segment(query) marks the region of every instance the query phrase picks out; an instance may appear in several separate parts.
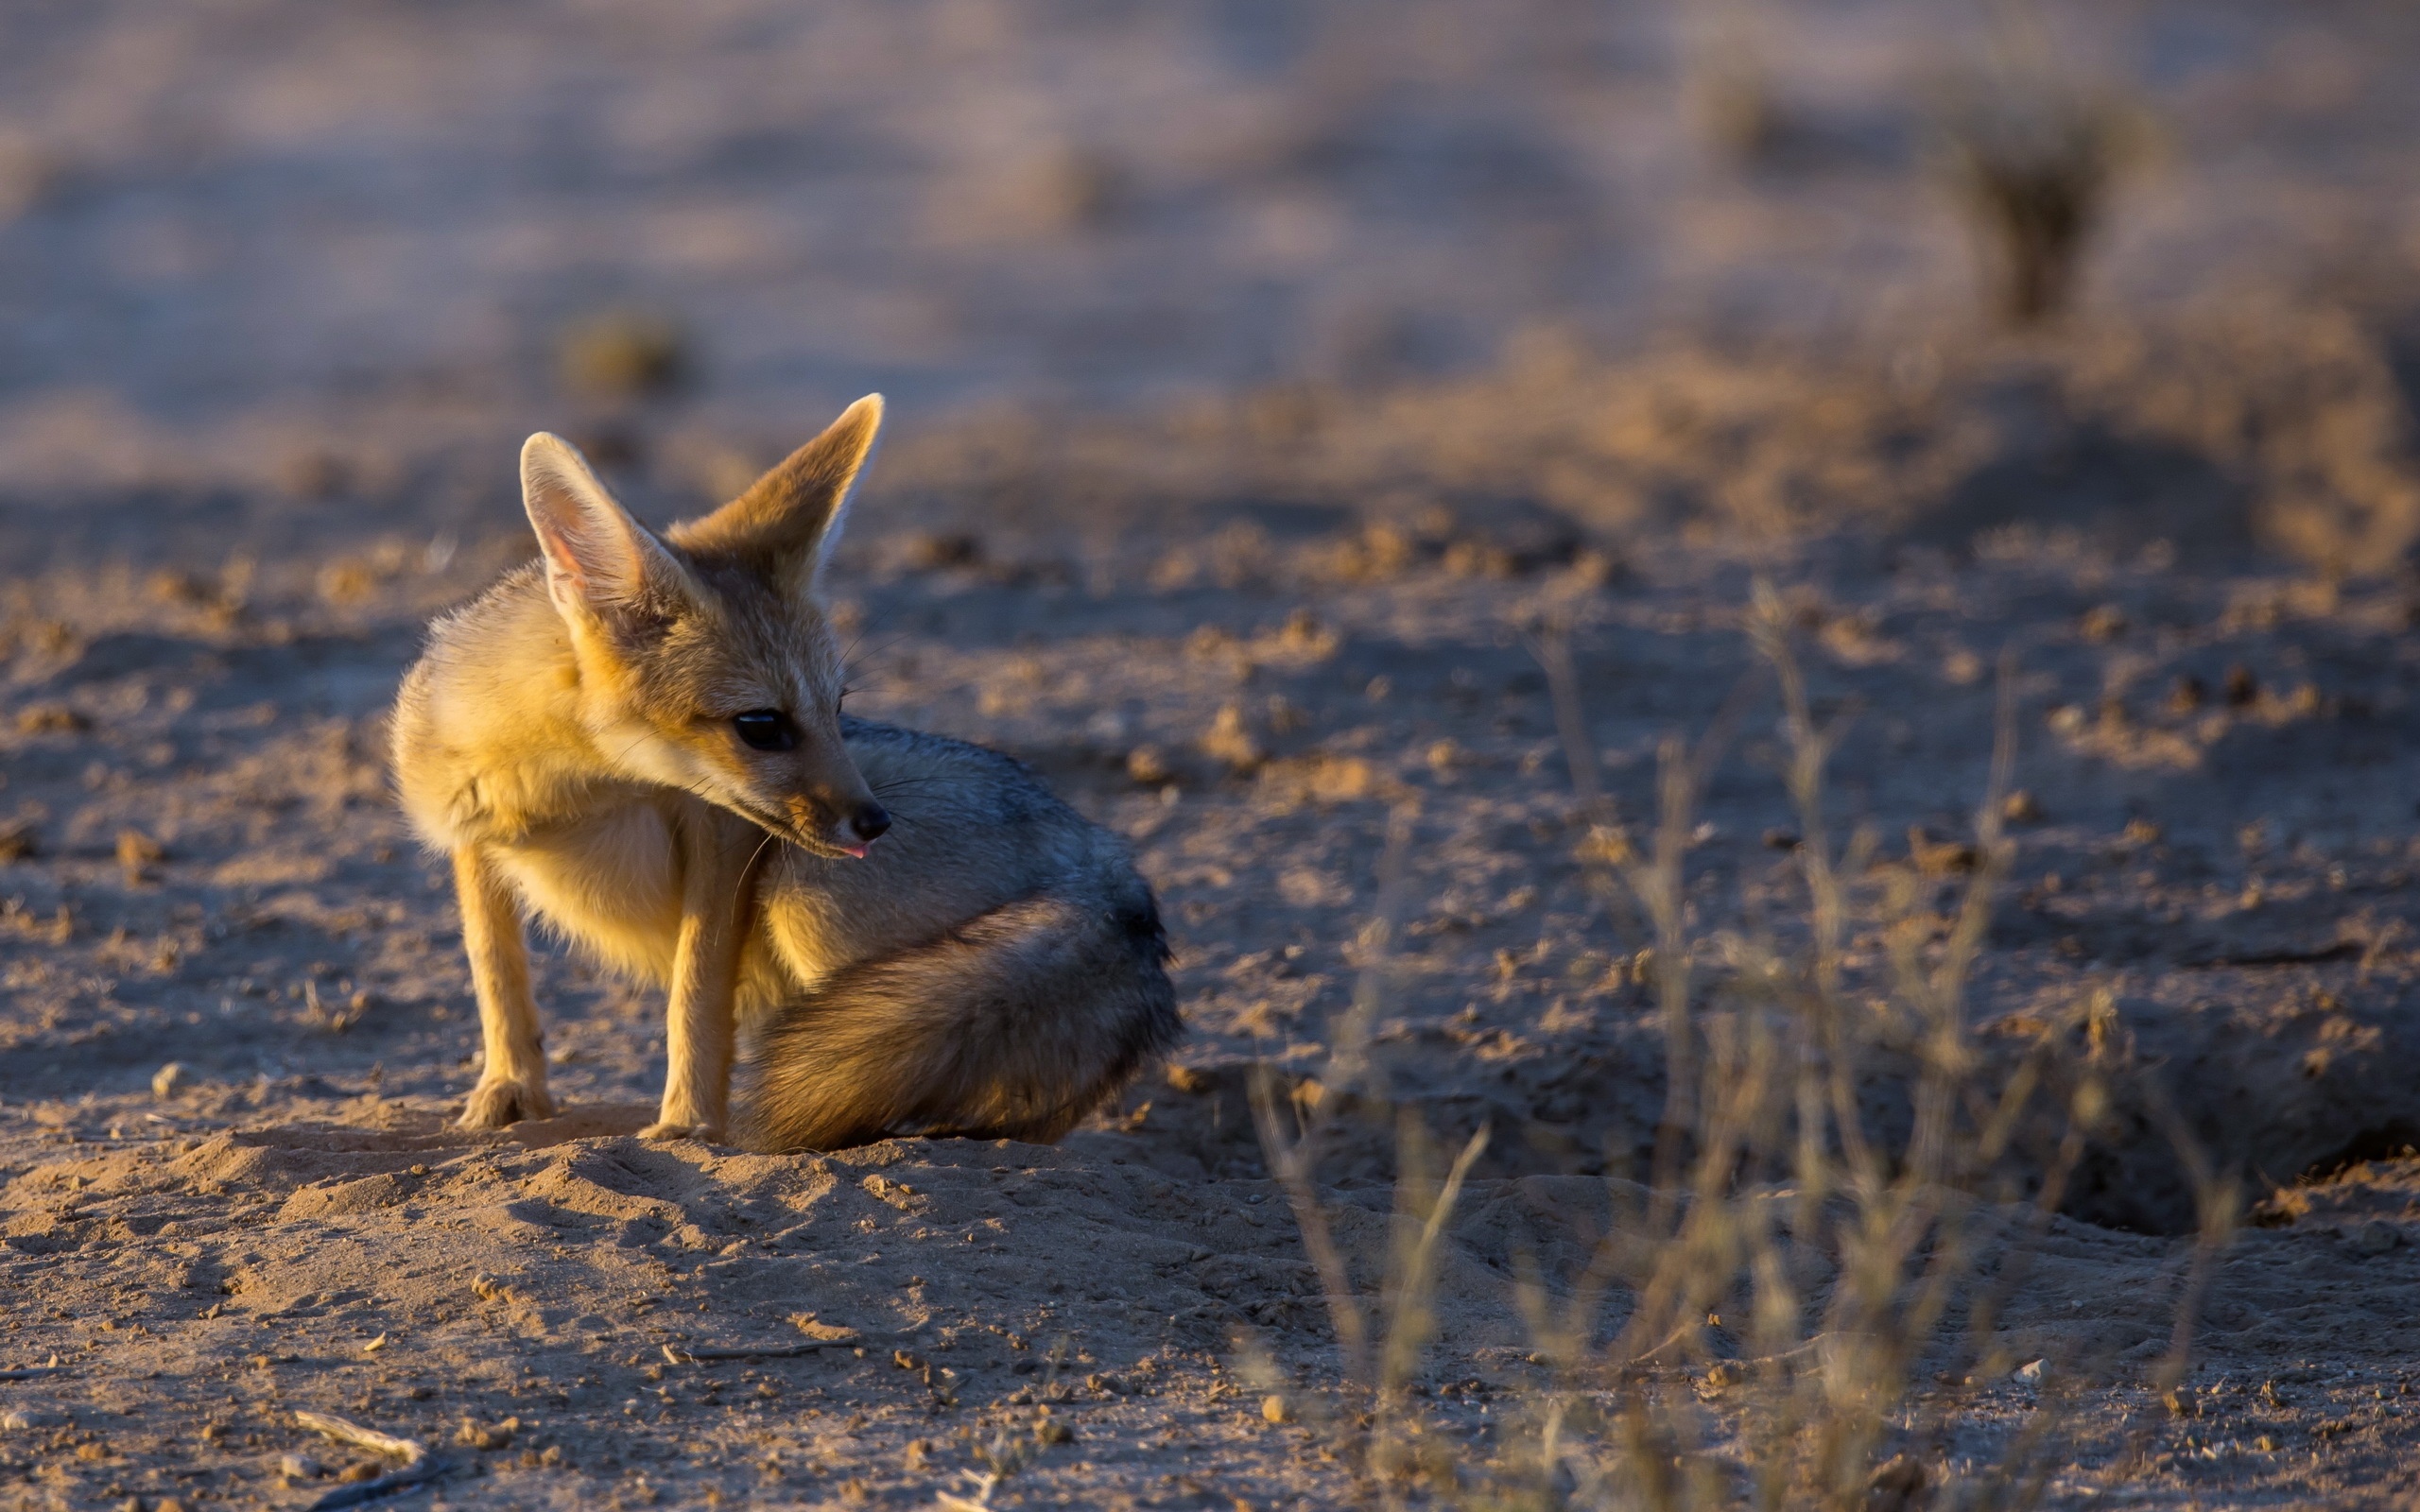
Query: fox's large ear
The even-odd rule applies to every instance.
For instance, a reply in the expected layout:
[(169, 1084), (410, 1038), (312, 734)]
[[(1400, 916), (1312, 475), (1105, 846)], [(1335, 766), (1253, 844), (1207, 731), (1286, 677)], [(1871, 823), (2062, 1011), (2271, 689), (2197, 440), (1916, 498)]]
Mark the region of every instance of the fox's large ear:
[(871, 393), (849, 406), (825, 431), (772, 469), (735, 500), (704, 518), (678, 528), (673, 538), (692, 550), (733, 555), (797, 589), (811, 587), (838, 541), (856, 486), (874, 453), (884, 411), (882, 396)]
[(549, 433), (530, 436), (520, 455), (525, 507), (544, 555), (550, 595), (565, 615), (584, 614), (613, 622), (660, 610), (683, 574), (652, 535), (615, 502), (572, 446)]

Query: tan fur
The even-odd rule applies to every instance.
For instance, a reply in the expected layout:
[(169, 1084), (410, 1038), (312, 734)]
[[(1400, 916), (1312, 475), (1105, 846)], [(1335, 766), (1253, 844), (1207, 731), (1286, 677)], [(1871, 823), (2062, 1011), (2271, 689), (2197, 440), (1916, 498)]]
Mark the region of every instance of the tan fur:
[[(406, 812), (425, 842), (453, 855), (487, 1058), (461, 1122), (481, 1128), (552, 1112), (519, 915), (525, 907), (600, 960), (668, 989), (668, 1077), (654, 1136), (723, 1137), (739, 1025), (761, 1031), (749, 1127), (759, 1143), (817, 1148), (908, 1129), (1054, 1138), (1179, 1033), (1154, 902), (1119, 842), (1064, 807), (1012, 761), (977, 747), (840, 716), (840, 661), (817, 598), (818, 582), (880, 424), (881, 402), (870, 396), (723, 509), (655, 537), (619, 509), (568, 445), (540, 435), (523, 449), (524, 494), (544, 555), (438, 625), (397, 701), (394, 761)], [(780, 711), (797, 736), (786, 750), (752, 748), (732, 723), (744, 711)], [(896, 826), (882, 833), (884, 793), (896, 796)]]

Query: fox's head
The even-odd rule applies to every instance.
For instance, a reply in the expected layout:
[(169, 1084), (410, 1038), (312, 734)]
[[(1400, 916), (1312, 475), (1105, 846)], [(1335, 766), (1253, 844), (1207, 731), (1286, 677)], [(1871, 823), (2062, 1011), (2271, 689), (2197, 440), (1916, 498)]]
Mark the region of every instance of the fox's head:
[(884, 405), (868, 395), (730, 505), (655, 535), (614, 501), (574, 448), (550, 434), (533, 435), (522, 449), (522, 488), (554, 605), (568, 627), (578, 670), (579, 716), (599, 753), (619, 774), (684, 789), (819, 855), (861, 857), (891, 823), (840, 739), (842, 659), (819, 600), (819, 578), (837, 541), (855, 484), (873, 451)]

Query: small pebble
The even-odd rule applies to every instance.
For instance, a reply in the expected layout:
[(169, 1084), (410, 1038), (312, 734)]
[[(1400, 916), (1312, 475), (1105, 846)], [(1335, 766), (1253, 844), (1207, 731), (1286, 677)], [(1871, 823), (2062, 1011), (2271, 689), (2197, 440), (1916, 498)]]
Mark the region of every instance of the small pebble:
[(164, 848), (156, 840), (137, 829), (124, 829), (116, 836), (114, 850), (116, 858), (130, 879), (139, 879), (145, 869), (165, 858)]
[(1293, 1415), (1282, 1396), (1273, 1393), (1265, 1397), (1261, 1406), (1262, 1417), (1270, 1424), (1283, 1424), (1293, 1420)]
[(283, 1456), (279, 1463), (279, 1474), (290, 1480), (300, 1481), (315, 1478), (323, 1473), (323, 1466), (310, 1455), (300, 1453), (289, 1453)]
[(1238, 775), (1246, 775), (1263, 764), (1268, 753), (1247, 725), (1240, 706), (1231, 703), (1221, 707), (1199, 743), (1203, 753), (1222, 763)]
[(161, 1067), (151, 1078), (150, 1086), (155, 1098), (164, 1100), (171, 1098), (190, 1085), (193, 1079), (190, 1071), (183, 1063), (172, 1061)]
[(2380, 1256), (2392, 1250), (2400, 1243), (2400, 1235), (2394, 1227), (2381, 1221), (2373, 1220), (2363, 1224), (2352, 1233), (2352, 1242), (2357, 1252), (2366, 1256)]
[(1141, 786), (1159, 786), (1172, 780), (1174, 772), (1164, 751), (1156, 746), (1146, 744), (1134, 747), (1128, 755), (1126, 765), (1129, 778)]
[(18, 1406), (0, 1412), (0, 1430), (18, 1432), (60, 1426), (66, 1421), (64, 1416), (55, 1411), (39, 1407)]

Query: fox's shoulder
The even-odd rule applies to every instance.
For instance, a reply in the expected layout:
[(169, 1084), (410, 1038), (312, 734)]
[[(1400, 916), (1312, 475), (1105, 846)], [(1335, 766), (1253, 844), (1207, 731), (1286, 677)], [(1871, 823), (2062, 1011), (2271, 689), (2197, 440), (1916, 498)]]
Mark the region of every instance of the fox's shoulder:
[(547, 594), (542, 566), (534, 560), (511, 569), (473, 600), (435, 618), (429, 625), (421, 665), (461, 659), (475, 660), (502, 652), (552, 657), (569, 654), (568, 635)]
[[(401, 798), (424, 838), (439, 844), (460, 838), (499, 795), (533, 782), (548, 795), (563, 783), (560, 774), (577, 768), (580, 752), (561, 747), (578, 681), (568, 637), (550, 602), (539, 568), (531, 563), (508, 574), (479, 597), (432, 622), (424, 651), (399, 688), (392, 729), (394, 766)], [(535, 791), (509, 807), (546, 807)]]
[(568, 633), (548, 599), (541, 571), (534, 562), (512, 570), (471, 602), (436, 618), (430, 624), (421, 657), (406, 677), (405, 703), (441, 703), (456, 696), (489, 697), (508, 687), (524, 689), (571, 673), (573, 663)]

